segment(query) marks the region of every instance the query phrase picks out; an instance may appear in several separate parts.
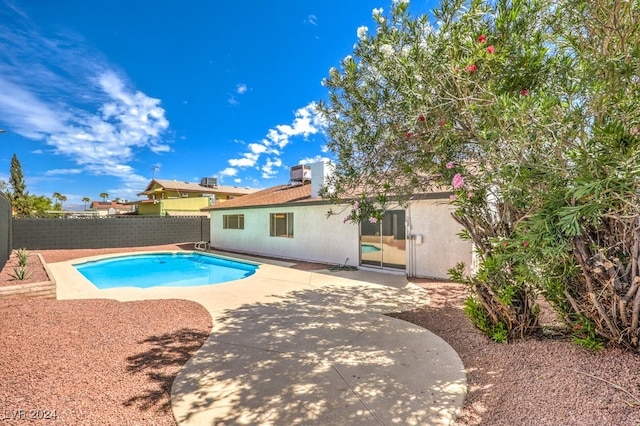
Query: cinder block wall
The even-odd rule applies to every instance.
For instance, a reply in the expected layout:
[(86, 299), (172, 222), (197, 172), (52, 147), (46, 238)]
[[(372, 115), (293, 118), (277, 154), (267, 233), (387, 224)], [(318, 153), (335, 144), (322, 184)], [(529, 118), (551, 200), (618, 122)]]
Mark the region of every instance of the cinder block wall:
[(1, 270), (9, 258), (12, 250), (12, 211), (10, 201), (2, 194), (0, 194), (0, 268)]
[(12, 222), (13, 248), (25, 248), (30, 250), (43, 249), (75, 249), (146, 246), (187, 242), (208, 241), (210, 237), (210, 219), (202, 216), (190, 217), (158, 217), (137, 216), (133, 217), (95, 218), (81, 218), (77, 219), (61, 218), (14, 218)]

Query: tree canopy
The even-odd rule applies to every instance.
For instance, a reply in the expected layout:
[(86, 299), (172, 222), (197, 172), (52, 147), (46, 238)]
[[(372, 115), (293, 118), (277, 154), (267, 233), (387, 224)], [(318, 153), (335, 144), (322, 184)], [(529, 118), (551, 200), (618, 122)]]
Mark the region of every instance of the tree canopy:
[(499, 0), (495, 1), (443, 0), (432, 16), (410, 16), (407, 1), (394, 1), (388, 14), (377, 8), (373, 12), (375, 31), (361, 26), (353, 54), (343, 59), (340, 68), (331, 69), (325, 82), (330, 98), (318, 108), (328, 118), (329, 148), (338, 158), (332, 183), (337, 201), (357, 190), (363, 194), (352, 217), (355, 221), (382, 215), (388, 202), (407, 202), (416, 191), (449, 190), (454, 213), (481, 259), (479, 270), (466, 276), (462, 266), (450, 271), (454, 279), (467, 283), (472, 294), (465, 307), (473, 323), (498, 341), (539, 332), (537, 294), (545, 296), (581, 343), (592, 346), (615, 341), (637, 350), (640, 318), (640, 269), (638, 259), (640, 237), (638, 148), (640, 141), (640, 1), (615, 0)]

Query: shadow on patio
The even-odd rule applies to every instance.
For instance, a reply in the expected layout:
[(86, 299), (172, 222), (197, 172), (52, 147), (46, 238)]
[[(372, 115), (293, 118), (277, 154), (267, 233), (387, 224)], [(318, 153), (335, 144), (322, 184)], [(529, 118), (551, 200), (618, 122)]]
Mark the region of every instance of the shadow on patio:
[(415, 306), (426, 293), (410, 287), (402, 289), (369, 285), (329, 285), (290, 293), (285, 297), (273, 296), (273, 302), (246, 304), (214, 319), (214, 332), (198, 352), (178, 374), (172, 388), (172, 404), (177, 423), (209, 424), (375, 424), (448, 424), (464, 399), (466, 384), (464, 369), (459, 358), (449, 345), (429, 331), (411, 324), (382, 314), (406, 309), (405, 305)]

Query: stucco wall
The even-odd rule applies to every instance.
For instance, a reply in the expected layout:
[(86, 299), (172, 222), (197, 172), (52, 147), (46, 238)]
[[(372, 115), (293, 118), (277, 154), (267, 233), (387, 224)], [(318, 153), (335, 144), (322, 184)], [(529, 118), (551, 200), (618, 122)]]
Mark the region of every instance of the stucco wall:
[[(422, 244), (414, 244), (414, 275), (421, 277), (448, 278), (447, 271), (458, 263), (463, 262), (469, 267), (471, 263), (472, 246), (469, 241), (461, 240), (457, 234), (463, 229), (450, 215), (455, 210), (446, 200), (422, 200), (413, 202), (406, 210), (406, 219), (410, 227), (408, 234), (422, 235)], [(410, 257), (411, 250), (409, 246), (407, 252)], [(412, 240), (408, 239), (407, 243), (412, 245)], [(411, 259), (409, 259), (408, 268), (410, 267)]]
[[(344, 264), (348, 257), (347, 265), (359, 266), (359, 230), (357, 225), (342, 222), (351, 209), (346, 209), (341, 214), (327, 217), (326, 213), (330, 208), (335, 212), (339, 212), (342, 207), (327, 205), (294, 205), (287, 207), (273, 207), (224, 210), (211, 212), (211, 243), (213, 248), (269, 256), (336, 264)], [(441, 278), (448, 279), (448, 270), (460, 262), (471, 265), (471, 243), (460, 239), (457, 234), (463, 229), (451, 216), (453, 209), (445, 199), (414, 201), (406, 210), (406, 221), (410, 227), (407, 231), (407, 273), (418, 277)], [(294, 213), (294, 238), (269, 237), (269, 213)], [(224, 214), (244, 214), (244, 230), (223, 229), (223, 218)], [(408, 239), (410, 234), (422, 235), (422, 244), (415, 244), (415, 240)]]
[[(335, 211), (341, 210), (332, 205), (317, 205), (274, 207), (211, 211), (211, 243), (213, 248), (278, 257), (334, 264), (344, 264), (348, 257), (347, 265), (357, 266), (359, 261), (359, 253), (358, 226), (350, 223), (344, 223), (343, 220), (349, 211), (327, 217), (327, 212), (331, 208)], [(294, 213), (294, 238), (270, 237), (270, 213)], [(223, 218), (225, 214), (244, 214), (244, 230), (223, 229)]]
[(188, 198), (172, 198), (156, 200), (156, 203), (142, 203), (138, 205), (138, 214), (142, 216), (164, 216), (165, 214), (176, 215), (188, 215), (207, 216), (207, 214), (200, 211), (200, 209), (209, 205), (209, 201), (208, 197), (196, 197)]

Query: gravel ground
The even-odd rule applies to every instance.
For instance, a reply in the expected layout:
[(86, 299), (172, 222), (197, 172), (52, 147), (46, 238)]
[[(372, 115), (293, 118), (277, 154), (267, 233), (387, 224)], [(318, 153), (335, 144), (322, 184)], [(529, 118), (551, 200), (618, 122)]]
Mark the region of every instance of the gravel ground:
[(431, 298), (428, 306), (414, 311), (393, 315), (426, 328), (443, 338), (458, 352), (467, 370), (468, 392), (465, 404), (456, 421), (455, 425), (581, 425), (640, 425), (640, 356), (617, 349), (610, 349), (594, 353), (580, 348), (567, 341), (534, 339), (508, 344), (498, 344), (478, 333), (464, 315), (462, 308), (466, 293), (464, 287), (455, 283), (413, 280), (426, 289)]
[[(55, 410), (60, 424), (113, 424), (126, 425), (149, 424), (174, 424), (169, 404), (170, 386), (179, 368), (202, 345), (211, 328), (211, 318), (199, 304), (178, 300), (120, 302), (105, 300), (86, 300), (68, 301), (13, 299), (0, 302), (0, 340), (2, 344), (0, 352), (0, 422), (5, 419), (5, 424), (24, 424), (24, 420), (14, 421), (6, 418), (12, 415), (43, 416)], [(463, 425), (640, 425), (640, 356), (613, 349), (592, 353), (560, 340), (529, 340), (506, 345), (494, 343), (477, 332), (461, 312), (466, 290), (457, 284), (424, 280), (413, 280), (431, 294), (430, 304), (418, 310), (392, 315), (427, 328), (447, 341), (459, 354), (468, 372), (469, 395), (455, 423)], [(123, 249), (61, 250), (40, 252), (48, 263), (103, 253), (119, 252)], [(191, 248), (184, 245), (135, 248), (126, 251)], [(295, 267), (299, 269), (315, 269), (322, 265), (300, 262)], [(0, 276), (0, 285), (6, 284), (6, 266)]]
[(199, 304), (181, 300), (167, 300), (123, 303), (111, 300), (80, 300), (68, 301), (25, 299), (0, 300), (0, 339), (2, 343), (0, 354), (0, 424), (24, 424), (38, 419), (37, 424), (46, 423), (70, 425), (152, 425), (175, 425), (170, 406), (170, 387), (179, 369), (205, 341), (211, 330), (211, 319), (207, 311)]

